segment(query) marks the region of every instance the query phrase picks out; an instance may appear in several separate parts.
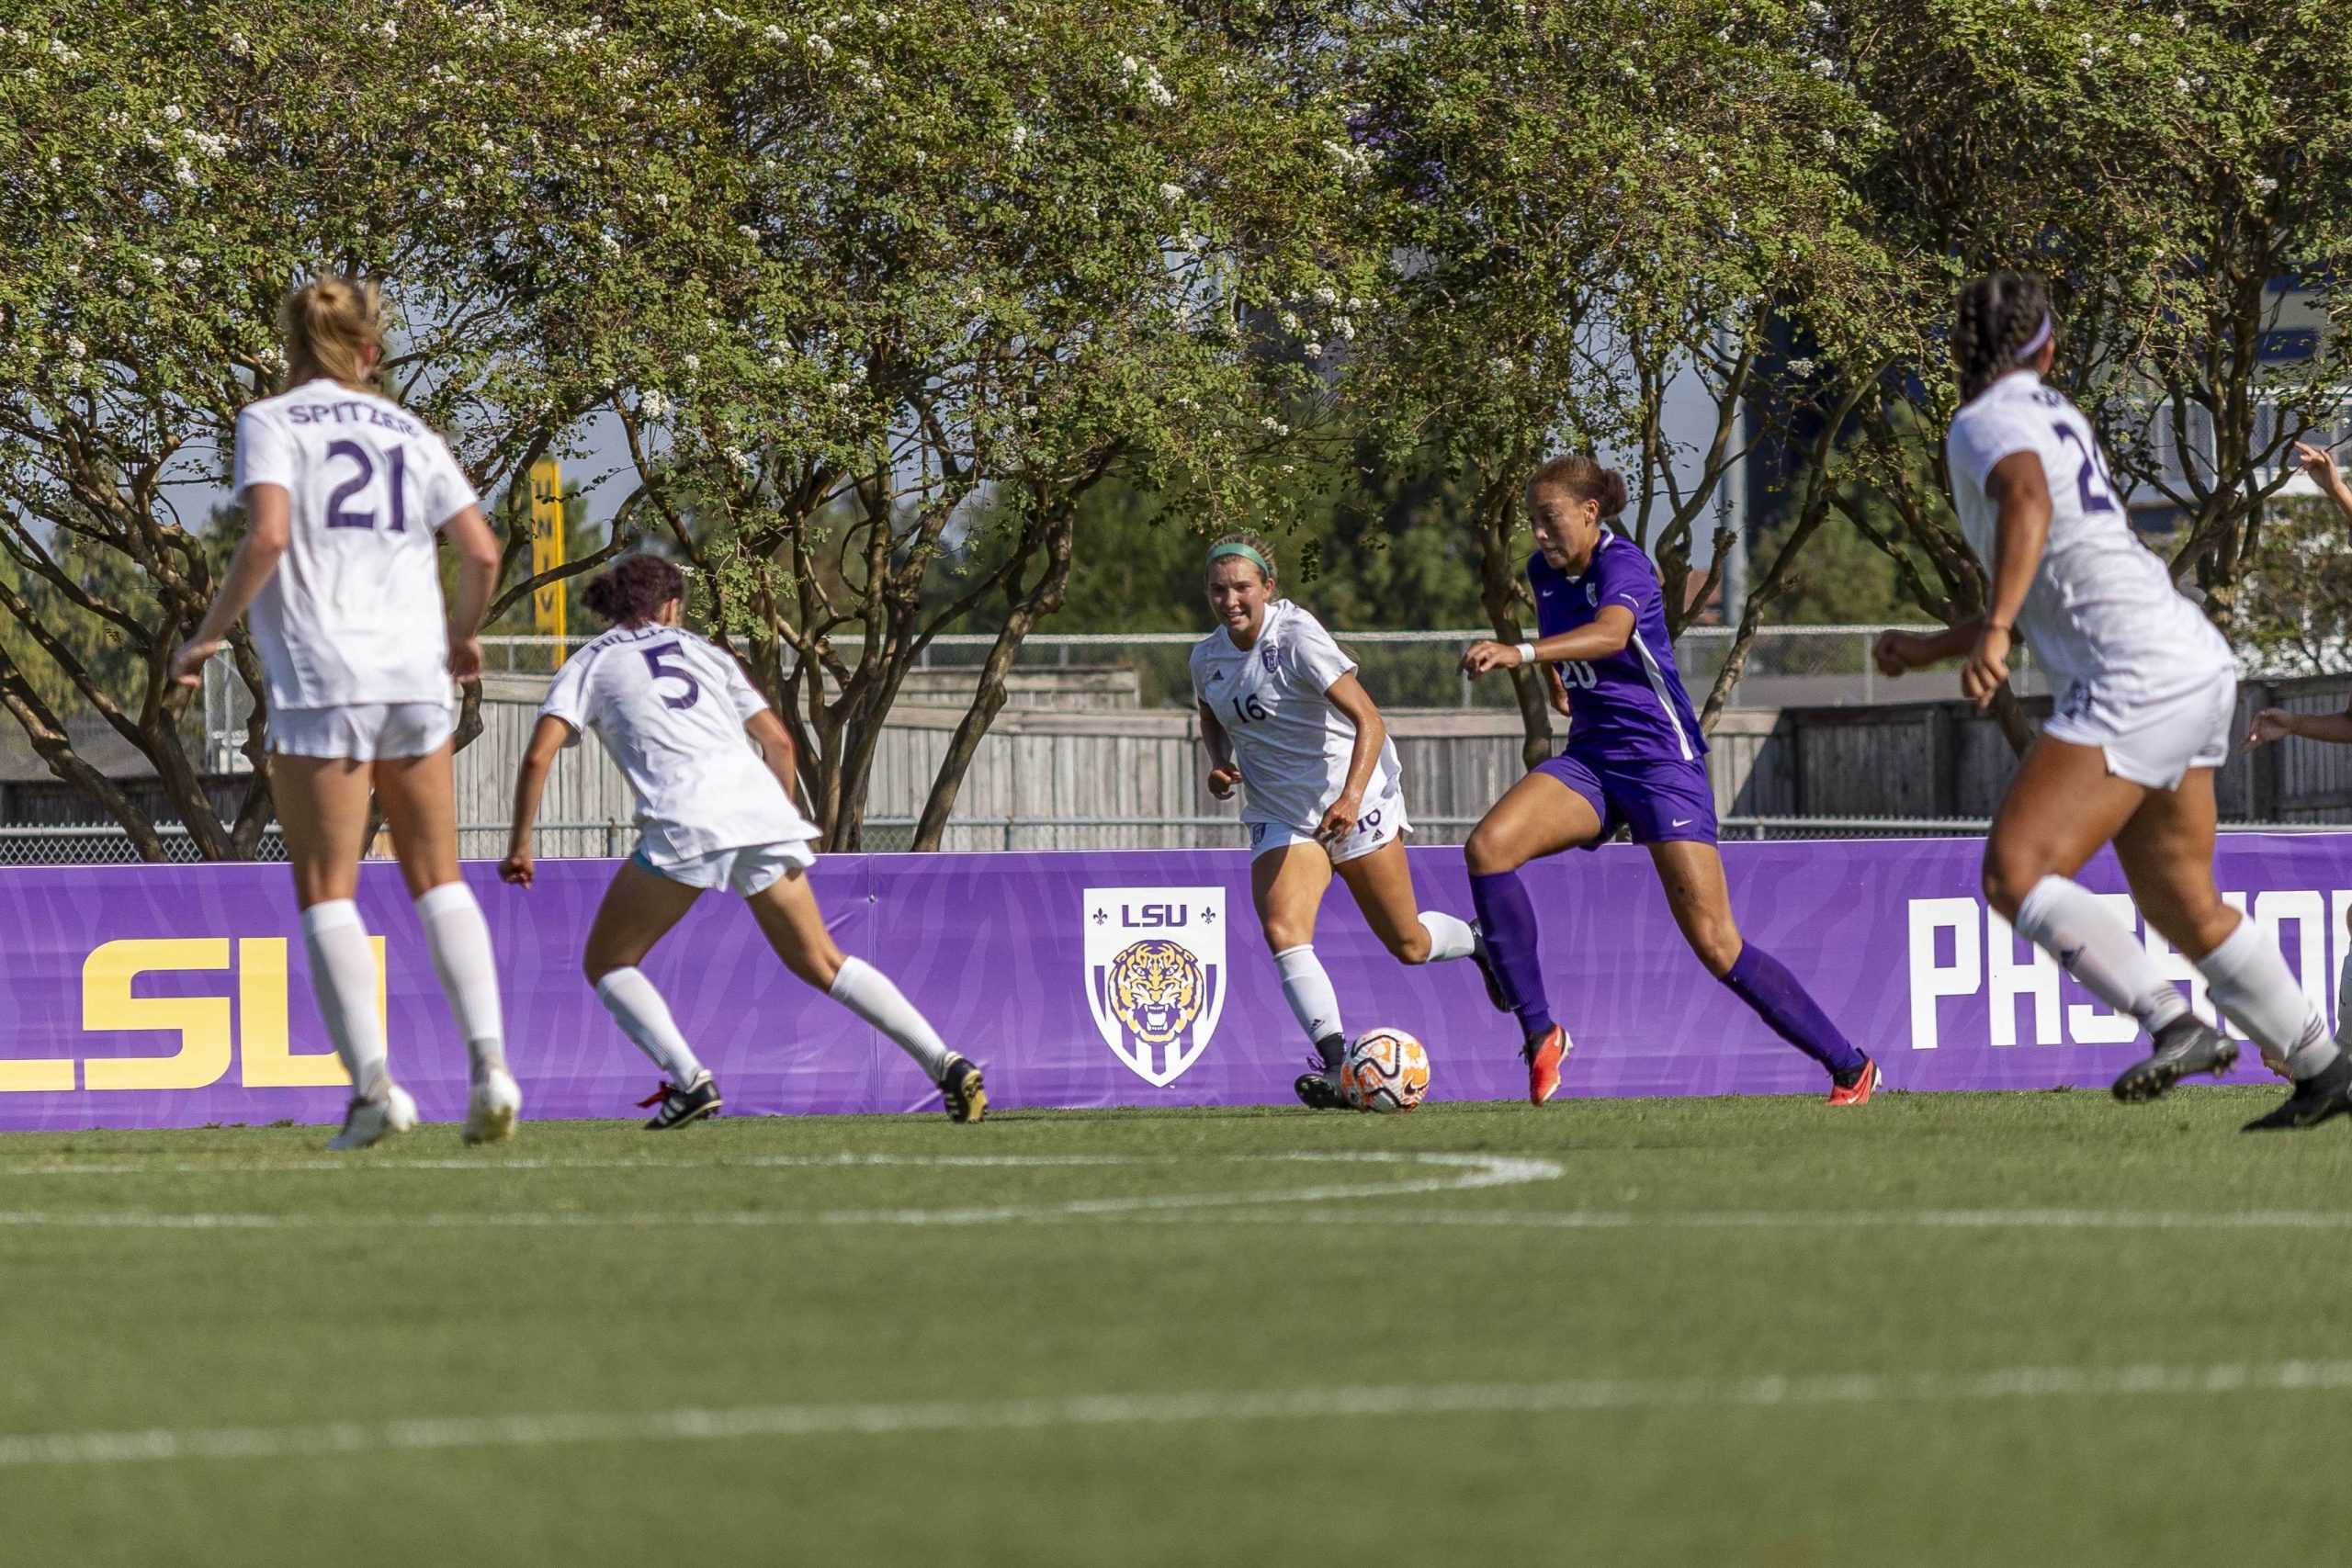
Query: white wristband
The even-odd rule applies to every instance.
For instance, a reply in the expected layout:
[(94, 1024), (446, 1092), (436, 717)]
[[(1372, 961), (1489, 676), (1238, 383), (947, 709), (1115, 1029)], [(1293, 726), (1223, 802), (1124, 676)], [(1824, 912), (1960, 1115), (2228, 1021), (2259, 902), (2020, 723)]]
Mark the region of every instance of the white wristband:
[(1537, 661), (1535, 643), (1523, 641), (1517, 645), (1517, 650), (1521, 667), (1531, 667)]

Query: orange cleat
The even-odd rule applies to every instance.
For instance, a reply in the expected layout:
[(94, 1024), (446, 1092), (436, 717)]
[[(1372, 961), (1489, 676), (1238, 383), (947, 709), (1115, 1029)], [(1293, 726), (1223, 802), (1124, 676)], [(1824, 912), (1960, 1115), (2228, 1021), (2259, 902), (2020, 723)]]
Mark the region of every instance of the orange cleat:
[(1529, 1096), (1532, 1104), (1542, 1106), (1554, 1097), (1560, 1089), (1565, 1062), (1573, 1046), (1564, 1028), (1555, 1023), (1544, 1035), (1528, 1044), (1523, 1051), (1529, 1068)]
[(1875, 1090), (1883, 1085), (1883, 1073), (1875, 1062), (1865, 1055), (1861, 1072), (1851, 1085), (1834, 1085), (1826, 1103), (1832, 1107), (1853, 1106), (1867, 1103)]

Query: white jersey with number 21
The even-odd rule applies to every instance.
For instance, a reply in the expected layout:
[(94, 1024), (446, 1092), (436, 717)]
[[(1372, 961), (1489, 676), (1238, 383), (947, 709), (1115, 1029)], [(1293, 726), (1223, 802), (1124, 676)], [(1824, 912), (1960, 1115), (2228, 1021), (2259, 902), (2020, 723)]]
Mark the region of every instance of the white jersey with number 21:
[(246, 406), (238, 418), (236, 444), (237, 493), (266, 483), (284, 488), (290, 501), (290, 540), (278, 567), (252, 605), (249, 624), (266, 674), (271, 710), (449, 701), (446, 617), (435, 541), (437, 531), (478, 497), (439, 435), (397, 403), (321, 378)]
[(641, 855), (658, 870), (727, 850), (811, 839), (818, 831), (801, 814), (754, 750), (742, 726), (768, 705), (726, 650), (683, 628), (651, 624), (610, 630), (571, 656), (551, 683), (539, 712), (561, 720), (573, 731), (566, 744), (577, 744), (579, 731), (594, 728), (637, 795)]
[(1988, 572), (1993, 570), (1999, 509), (1985, 491), (1990, 472), (2005, 457), (2030, 450), (2041, 459), (2053, 507), (2048, 540), (2016, 627), (2062, 694), (2079, 690), (2081, 702), (2129, 710), (2202, 688), (2235, 665), (2229, 647), (2197, 605), (2179, 592), (2163, 559), (2135, 537), (2087, 418), (2030, 369), (2004, 377), (1959, 411), (1947, 439), (1947, 455), (1958, 513), (1965, 538)]

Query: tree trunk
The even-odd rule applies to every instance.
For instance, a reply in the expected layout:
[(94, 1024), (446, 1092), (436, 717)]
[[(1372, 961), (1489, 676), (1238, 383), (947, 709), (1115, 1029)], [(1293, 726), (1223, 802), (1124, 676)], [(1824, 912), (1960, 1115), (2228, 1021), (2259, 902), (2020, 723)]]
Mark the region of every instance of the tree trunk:
[[(1516, 463), (1504, 472), (1510, 477), (1490, 478), (1478, 501), (1481, 603), (1498, 640), (1510, 645), (1527, 639), (1519, 614), (1520, 603), (1511, 548), (1513, 508), (1516, 498), (1516, 475), (1525, 470)], [(1532, 770), (1552, 753), (1553, 746), (1548, 707), (1541, 672), (1532, 668), (1510, 671), (1510, 678), (1522, 725), (1522, 761)]]
[(1027, 590), (1017, 593), (982, 670), (970, 706), (957, 727), (925, 803), (911, 847), (918, 852), (936, 851), (963, 782), (991, 722), (1006, 703), (1005, 681), (1023, 639), (1040, 620), (1059, 607), (1070, 571), (1076, 507), (1074, 497), (1060, 497), (1043, 522), (1041, 541), (1046, 558), (1039, 580)]

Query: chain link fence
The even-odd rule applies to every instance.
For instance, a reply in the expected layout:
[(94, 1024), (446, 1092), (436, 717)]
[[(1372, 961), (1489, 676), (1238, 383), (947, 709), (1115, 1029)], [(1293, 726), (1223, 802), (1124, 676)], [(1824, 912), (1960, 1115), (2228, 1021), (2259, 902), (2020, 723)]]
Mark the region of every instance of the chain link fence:
[[(1512, 705), (1500, 683), (1466, 682), (1457, 671), (1460, 649), (1492, 634), (1487, 628), (1335, 631), (1333, 635), (1363, 666), (1363, 679), (1380, 701), (1390, 705), (1419, 707)], [(1102, 634), (1032, 634), (1016, 651), (1015, 668), (1122, 666), (1136, 671), (1143, 706), (1189, 705), (1188, 656), (1202, 633), (1185, 631)], [(1872, 700), (1883, 685), (1869, 657), (1871, 644), (1885, 626), (1874, 624), (1760, 627), (1750, 645), (1744, 679), (1839, 680), (1854, 682), (1861, 701)], [(500, 636), (482, 638), (486, 671), (496, 673), (549, 673), (560, 656), (592, 640), (583, 637)], [(1695, 699), (1703, 697), (1735, 643), (1736, 627), (1708, 626), (1688, 627), (1676, 643), (1678, 661)], [(945, 634), (933, 639), (916, 659), (918, 671), (978, 671), (995, 645), (992, 634)], [(221, 683), (217, 698), (223, 723), (243, 720), (226, 705), (237, 680), (223, 657), (213, 661)], [(207, 713), (215, 712), (216, 690), (208, 680)], [(1898, 628), (1927, 633), (1942, 628), (1918, 624)], [(841, 650), (854, 661), (855, 645), (844, 639)], [(2030, 668), (2019, 649), (2020, 668)]]

